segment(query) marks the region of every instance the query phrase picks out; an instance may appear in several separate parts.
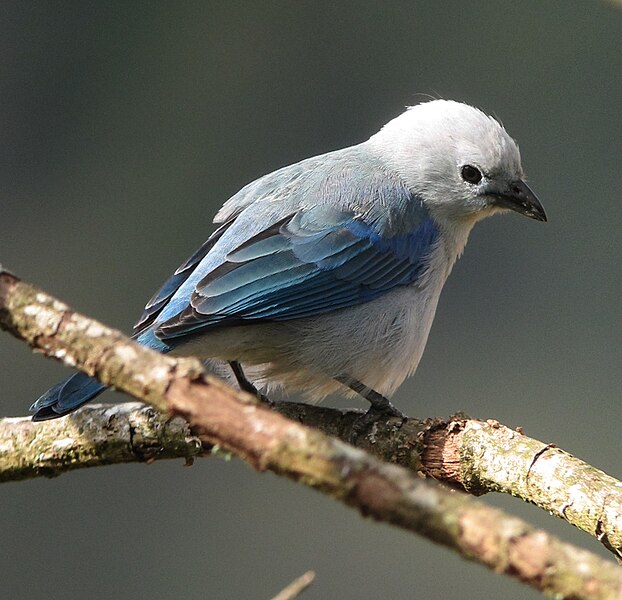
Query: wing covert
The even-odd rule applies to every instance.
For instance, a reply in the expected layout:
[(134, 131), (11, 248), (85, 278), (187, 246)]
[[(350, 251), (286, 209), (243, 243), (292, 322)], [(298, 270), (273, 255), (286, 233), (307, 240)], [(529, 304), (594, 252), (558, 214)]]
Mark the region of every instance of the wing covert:
[(137, 334), (150, 330), (165, 343), (212, 328), (269, 320), (286, 320), (316, 315), (373, 300), (395, 287), (415, 283), (427, 267), (427, 259), (439, 233), (422, 200), (406, 187), (404, 180), (363, 144), (302, 161), (269, 174), (247, 185), (224, 204), (214, 221), (224, 223), (197, 252), (176, 271), (149, 302), (137, 327)]
[(228, 253), (225, 261), (197, 284), (189, 306), (179, 314), (161, 324), (156, 333), (162, 339), (176, 338), (216, 327), (268, 320), (272, 321), (308, 317), (373, 300), (395, 287), (415, 283), (427, 266), (427, 259), (438, 234), (434, 220), (423, 214), (417, 227), (408, 233), (385, 237), (351, 211), (339, 211), (330, 207), (319, 206), (307, 211), (299, 211), (256, 235)]

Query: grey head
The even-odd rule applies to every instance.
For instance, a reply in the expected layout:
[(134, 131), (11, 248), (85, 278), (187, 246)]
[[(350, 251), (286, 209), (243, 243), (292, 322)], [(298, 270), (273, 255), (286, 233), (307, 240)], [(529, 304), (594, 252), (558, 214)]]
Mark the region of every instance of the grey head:
[(525, 182), (518, 146), (498, 121), (477, 109), (465, 104), (446, 100), (435, 100), (411, 107), (387, 124), (366, 143), (392, 167), (397, 170), (411, 190), (419, 196), (437, 219), (448, 223), (467, 222), (472, 223), (497, 212), (510, 210), (540, 221), (547, 221), (543, 207)]

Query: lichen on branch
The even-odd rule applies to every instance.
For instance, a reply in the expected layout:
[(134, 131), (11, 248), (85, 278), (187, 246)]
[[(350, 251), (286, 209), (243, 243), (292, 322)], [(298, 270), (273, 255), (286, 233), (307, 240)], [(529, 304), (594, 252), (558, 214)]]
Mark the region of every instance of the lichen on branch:
[[(515, 577), (552, 596), (592, 599), (622, 598), (622, 572), (615, 566), (585, 551), (564, 543), (516, 518), (421, 478), (405, 468), (380, 461), (364, 451), (286, 417), (260, 404), (246, 394), (232, 390), (216, 379), (205, 374), (197, 360), (166, 357), (136, 344), (118, 332), (74, 312), (48, 295), (5, 272), (0, 274), (0, 326), (26, 341), (46, 355), (56, 357), (161, 410), (185, 418), (203, 447), (216, 445), (233, 453), (260, 470), (269, 470), (319, 490), (357, 509), (363, 514), (420, 534), (494, 570)], [(385, 426), (399, 430), (401, 423), (392, 418)], [(460, 425), (449, 428), (460, 431)]]

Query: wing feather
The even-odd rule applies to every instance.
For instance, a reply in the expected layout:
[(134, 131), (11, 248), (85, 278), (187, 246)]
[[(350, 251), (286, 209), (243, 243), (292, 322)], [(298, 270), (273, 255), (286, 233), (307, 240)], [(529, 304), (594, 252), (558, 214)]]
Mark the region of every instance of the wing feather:
[(256, 242), (251, 239), (229, 253), (221, 275), (211, 273), (197, 284), (189, 306), (179, 314), (161, 324), (156, 333), (162, 339), (167, 340), (222, 326), (266, 320), (284, 320), (316, 315), (369, 301), (380, 296), (396, 286), (415, 283), (426, 267), (428, 257), (438, 233), (430, 217), (423, 219), (417, 228), (402, 239), (392, 238), (384, 239), (372, 228), (360, 222), (353, 212), (341, 212), (341, 219), (323, 230), (317, 228), (306, 229), (305, 223), (322, 222), (312, 218), (303, 218), (299, 212), (272, 233), (271, 238), (260, 233)]
[(396, 287), (417, 283), (427, 267), (429, 255), (438, 236), (438, 230), (423, 202), (406, 187), (398, 174), (389, 170), (364, 144), (303, 161), (272, 173), (248, 185), (226, 203), (215, 220), (224, 224), (169, 279), (147, 304), (143, 315), (136, 326), (139, 335), (147, 330), (165, 343), (174, 345), (185, 337), (213, 328), (270, 320), (285, 320), (317, 315), (373, 300)]

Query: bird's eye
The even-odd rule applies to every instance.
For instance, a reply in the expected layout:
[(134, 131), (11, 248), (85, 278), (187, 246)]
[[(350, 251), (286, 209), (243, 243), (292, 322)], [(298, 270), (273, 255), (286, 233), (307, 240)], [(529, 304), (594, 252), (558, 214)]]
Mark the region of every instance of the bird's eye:
[(471, 165), (464, 165), (461, 170), (462, 179), (471, 184), (476, 184), (480, 182), (482, 178), (482, 174), (479, 169)]

